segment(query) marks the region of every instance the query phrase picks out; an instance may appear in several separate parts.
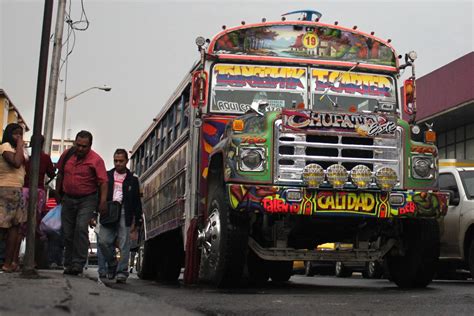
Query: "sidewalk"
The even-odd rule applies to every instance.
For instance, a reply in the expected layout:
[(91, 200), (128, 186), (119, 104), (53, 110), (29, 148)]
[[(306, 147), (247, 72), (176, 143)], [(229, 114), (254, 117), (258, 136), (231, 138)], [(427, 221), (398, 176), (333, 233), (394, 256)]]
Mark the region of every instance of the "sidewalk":
[(97, 280), (95, 271), (86, 270), (83, 276), (64, 276), (60, 270), (39, 270), (40, 279), (27, 279), (20, 277), (20, 273), (0, 273), (0, 315), (72, 315), (121, 315), (130, 313), (137, 315), (156, 315), (158, 311), (160, 315), (192, 315), (187, 311), (167, 304), (161, 300), (152, 299), (132, 293), (109, 288)]

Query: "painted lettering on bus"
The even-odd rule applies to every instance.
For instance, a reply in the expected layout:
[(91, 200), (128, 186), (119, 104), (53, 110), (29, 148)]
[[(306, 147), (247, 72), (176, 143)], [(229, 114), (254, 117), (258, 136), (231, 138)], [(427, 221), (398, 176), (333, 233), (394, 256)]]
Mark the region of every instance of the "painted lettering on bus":
[(278, 67), (252, 66), (226, 65), (218, 65), (214, 67), (214, 72), (216, 80), (216, 86), (221, 87), (240, 87), (261, 88), (276, 89), (303, 90), (305, 89), (304, 80), (306, 73), (305, 69), (300, 68)]
[[(393, 91), (393, 84), (390, 79), (384, 76), (355, 73), (342, 73), (338, 71), (333, 71), (321, 69), (313, 69), (312, 72), (313, 79), (315, 80), (315, 90), (323, 92), (327, 89), (333, 92), (338, 93), (358, 94), (389, 97), (392, 97)], [(334, 84), (338, 81), (338, 85)]]
[(317, 210), (334, 211), (341, 211), (348, 210), (346, 211), (367, 212), (373, 212), (375, 208), (376, 204), (375, 198), (372, 194), (366, 193), (359, 193), (361, 194), (353, 193), (338, 192), (327, 194), (323, 192), (317, 195)]
[(412, 214), (414, 214), (416, 209), (416, 206), (414, 202), (410, 201), (403, 207), (400, 207), (399, 210), (399, 215)]
[(252, 136), (243, 136), (241, 140), (242, 143), (250, 144), (265, 143), (266, 141), (266, 139), (262, 137)]
[(286, 201), (278, 197), (273, 197), (269, 196), (271, 197), (267, 197), (262, 200), (262, 205), (265, 211), (271, 213), (290, 213), (294, 214), (298, 213), (299, 209), (299, 204), (292, 204), (286, 203)]

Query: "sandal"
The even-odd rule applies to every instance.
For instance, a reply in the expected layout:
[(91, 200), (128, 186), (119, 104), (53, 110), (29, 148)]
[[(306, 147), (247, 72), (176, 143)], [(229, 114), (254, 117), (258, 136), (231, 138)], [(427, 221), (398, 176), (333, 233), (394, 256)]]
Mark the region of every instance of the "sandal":
[(11, 266), (12, 272), (20, 272), (20, 267), (16, 262), (12, 262)]

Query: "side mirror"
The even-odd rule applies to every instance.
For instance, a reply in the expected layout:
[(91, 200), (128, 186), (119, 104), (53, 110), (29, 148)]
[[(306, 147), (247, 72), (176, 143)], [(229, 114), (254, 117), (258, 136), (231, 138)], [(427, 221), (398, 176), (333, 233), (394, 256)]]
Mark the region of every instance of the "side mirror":
[(442, 190), (445, 192), (449, 193), (449, 205), (459, 205), (460, 201), (460, 198), (458, 190)]
[(413, 115), (414, 111), (415, 93), (415, 83), (414, 79), (408, 79), (404, 81), (403, 107), (404, 111), (407, 115)]

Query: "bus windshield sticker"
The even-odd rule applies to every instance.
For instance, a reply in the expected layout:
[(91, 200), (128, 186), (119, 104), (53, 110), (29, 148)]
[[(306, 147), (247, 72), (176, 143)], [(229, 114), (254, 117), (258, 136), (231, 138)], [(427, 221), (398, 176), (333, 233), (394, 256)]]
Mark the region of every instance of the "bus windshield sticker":
[(273, 89), (297, 91), (304, 91), (306, 87), (306, 68), (283, 67), (279, 67), (244, 65), (225, 65), (221, 64), (215, 66), (213, 70), (213, 86), (221, 88), (232, 88)]
[(393, 99), (395, 98), (395, 86), (392, 77), (373, 74), (369, 74), (353, 72), (349, 73), (341, 73), (341, 71), (322, 69), (312, 69), (311, 75), (311, 90), (317, 93), (323, 93), (327, 91), (328, 94), (341, 94), (370, 97)]
[(306, 98), (307, 88), (307, 72), (306, 68), (298, 67), (286, 67), (247, 65), (224, 64), (218, 64), (213, 67), (212, 76), (211, 111), (217, 113), (244, 113), (249, 110), (250, 104), (255, 101), (263, 102), (267, 105), (263, 111), (280, 111), (284, 108), (293, 108), (304, 106)]

